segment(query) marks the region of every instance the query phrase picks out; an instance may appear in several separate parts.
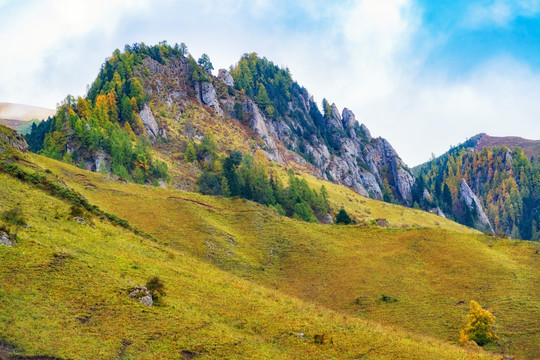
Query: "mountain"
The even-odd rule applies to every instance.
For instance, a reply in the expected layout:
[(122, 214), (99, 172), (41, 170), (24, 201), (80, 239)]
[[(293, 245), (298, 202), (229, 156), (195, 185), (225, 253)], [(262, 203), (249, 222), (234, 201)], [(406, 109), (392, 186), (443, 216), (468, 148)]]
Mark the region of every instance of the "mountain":
[(0, 102), (0, 124), (4, 125), (13, 129), (18, 130), (32, 120), (44, 120), (55, 115), (56, 110), (39, 107), (12, 103)]
[[(85, 98), (67, 98), (52, 121), (35, 129), (28, 139), (32, 149), (54, 158), (76, 163), (92, 171), (108, 171), (126, 178), (133, 178), (136, 168), (130, 160), (115, 152), (112, 143), (126, 144), (131, 139), (144, 137), (151, 141), (151, 147), (140, 143), (139, 151), (149, 162), (149, 175), (142, 180), (150, 182), (164, 178), (164, 174), (154, 174), (160, 163), (154, 164), (146, 148), (153, 148), (156, 156), (173, 168), (182, 160), (190, 142), (197, 148), (204, 136), (209, 134), (217, 141), (218, 151), (228, 153), (236, 148), (248, 153), (262, 152), (269, 160), (291, 167), (301, 168), (323, 179), (328, 179), (352, 188), (364, 196), (410, 205), (413, 176), (386, 139), (372, 137), (365, 126), (359, 124), (350, 110), (339, 111), (337, 106), (324, 100), (322, 114), (307, 90), (295, 83), (287, 69), (281, 69), (266, 59), (247, 53), (229, 72), (222, 69), (217, 77), (211, 76), (212, 65), (207, 57), (196, 62), (186, 51), (163, 44), (149, 47), (143, 44), (126, 45), (125, 52), (116, 51), (105, 63)], [(194, 181), (204, 168), (185, 167), (184, 161), (182, 173), (171, 174), (172, 185), (184, 188), (194, 188)]]
[[(473, 137), (440, 157), (414, 169), (417, 179), (413, 194), (414, 199), (420, 207), (426, 209), (435, 207), (442, 210), (445, 215), (463, 224), (505, 236), (533, 240), (540, 240), (540, 159), (537, 154), (539, 141), (528, 140), (512, 137), (491, 137), (482, 133)], [(521, 147), (527, 148), (527, 153)]]
[(476, 149), (480, 150), (486, 147), (490, 148), (495, 147), (501, 147), (505, 146), (511, 150), (513, 150), (518, 147), (522, 149), (525, 155), (530, 158), (532, 157), (536, 158), (540, 157), (540, 140), (530, 140), (519, 137), (493, 137), (486, 134), (480, 134), (478, 142), (476, 144)]
[[(0, 157), (0, 196), (3, 207), (0, 228), (13, 242), (9, 245), (0, 244), (0, 315), (0, 354), (6, 358), (87, 359), (133, 358), (140, 359), (286, 358), (489, 359), (509, 358), (511, 353), (529, 360), (538, 355), (539, 267), (534, 243), (493, 238), (426, 212), (364, 198), (347, 188), (303, 174), (310, 184), (324, 182), (333, 206), (342, 204), (350, 212), (385, 218), (389, 224), (348, 226), (315, 224), (280, 216), (275, 210), (250, 201), (115, 181), (107, 174), (90, 172), (56, 160), (6, 147)], [(475, 347), (462, 348), (455, 345), (469, 309), (463, 304), (474, 298), (496, 314), (499, 342), (487, 346), (490, 351), (505, 352), (504, 357)], [(165, 289), (151, 306), (133, 293), (157, 277)], [(12, 131), (9, 142), (16, 143)]]

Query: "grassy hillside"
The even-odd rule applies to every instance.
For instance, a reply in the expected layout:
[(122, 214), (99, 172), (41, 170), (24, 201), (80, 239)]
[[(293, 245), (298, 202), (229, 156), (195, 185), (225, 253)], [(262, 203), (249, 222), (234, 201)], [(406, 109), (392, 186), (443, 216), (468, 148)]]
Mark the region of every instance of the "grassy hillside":
[[(30, 159), (40, 166), (49, 169), (66, 183), (106, 210), (127, 219), (133, 224), (154, 236), (165, 246), (184, 252), (230, 273), (283, 293), (350, 316), (364, 318), (445, 340), (457, 341), (459, 329), (464, 325), (468, 302), (473, 299), (488, 307), (498, 318), (496, 331), (500, 336), (499, 343), (490, 347), (497, 351), (514, 353), (528, 359), (540, 355), (540, 257), (535, 253), (536, 243), (501, 240), (481, 234), (434, 215), (365, 199), (344, 188), (327, 184), (331, 198), (358, 216), (365, 215), (367, 219), (386, 218), (393, 227), (383, 228), (374, 225), (346, 226), (310, 224), (279, 216), (271, 209), (239, 199), (225, 199), (167, 189), (119, 183), (99, 174), (91, 173), (33, 154)], [(394, 302), (383, 301), (383, 294), (398, 300)], [(308, 178), (315, 184), (318, 180)]]
[[(0, 172), (0, 204), (2, 209), (21, 208), (28, 227), (19, 229), (16, 244), (12, 247), (0, 246), (0, 340), (16, 347), (15, 353), (27, 355), (45, 355), (68, 359), (192, 359), (196, 354), (198, 359), (315, 359), (386, 358), (403, 359), (496, 359), (500, 357), (448, 345), (440, 341), (381, 326), (298, 299), (248, 281), (191, 256), (188, 251), (140, 237), (129, 231), (87, 213), (83, 215), (88, 225), (73, 221), (69, 204), (34, 187)], [(160, 305), (149, 308), (127, 297), (128, 288), (145, 283), (150, 276), (158, 276), (164, 282), (167, 292)], [(85, 178), (74, 170), (73, 175), (81, 181), (81, 185), (107, 195), (110, 191), (96, 187), (108, 183), (106, 178)], [(221, 202), (215, 199), (203, 205), (194, 203), (199, 196), (176, 193), (189, 199), (177, 203), (187, 211), (192, 206), (209, 210)], [(133, 191), (158, 194), (163, 190), (126, 185)], [(176, 241), (195, 244), (194, 239), (180, 229)], [(265, 208), (244, 204), (238, 208), (265, 212)], [(315, 335), (326, 334), (324, 344), (314, 344)], [(201, 222), (200, 226), (210, 228), (211, 223)], [(287, 219), (277, 218), (273, 220), (291, 222)], [(44, 173), (50, 181), (55, 181), (53, 177)], [(190, 215), (184, 211), (176, 215)]]

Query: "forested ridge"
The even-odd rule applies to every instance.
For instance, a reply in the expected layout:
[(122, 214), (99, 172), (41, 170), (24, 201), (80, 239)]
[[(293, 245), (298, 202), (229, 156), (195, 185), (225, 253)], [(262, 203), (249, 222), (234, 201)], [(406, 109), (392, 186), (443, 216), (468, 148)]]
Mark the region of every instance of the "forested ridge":
[[(479, 138), (477, 135), (444, 155), (416, 169), (417, 177), (413, 192), (413, 198), (417, 205), (425, 209), (438, 207), (449, 217), (466, 225), (473, 226), (475, 221), (474, 212), (463, 203), (460, 191), (460, 183), (463, 178), (481, 201), (483, 209), (496, 233), (500, 235), (532, 240), (540, 240), (540, 159), (526, 156), (520, 147), (510, 150), (506, 147), (485, 147), (479, 151), (474, 149)], [(424, 196), (424, 189), (428, 189), (430, 197)]]

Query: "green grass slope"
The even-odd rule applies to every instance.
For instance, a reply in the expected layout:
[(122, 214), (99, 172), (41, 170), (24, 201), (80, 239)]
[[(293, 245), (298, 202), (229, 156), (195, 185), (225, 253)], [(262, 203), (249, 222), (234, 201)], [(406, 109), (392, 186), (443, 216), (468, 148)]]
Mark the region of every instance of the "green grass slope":
[[(136, 235), (132, 232), (86, 213), (84, 217), (89, 225), (81, 224), (71, 219), (70, 204), (53, 197), (31, 185), (0, 172), (0, 205), (2, 209), (22, 208), (28, 228), (19, 228), (16, 244), (12, 247), (0, 246), (0, 340), (17, 348), (16, 354), (50, 356), (67, 359), (189, 359), (196, 355), (198, 359), (351, 359), (497, 359), (501, 357), (449, 345), (440, 341), (377, 325), (309, 303), (250, 282), (193, 257), (187, 252)], [(127, 297), (128, 289), (156, 275), (164, 282), (167, 292), (160, 305), (149, 308)], [(314, 336), (326, 334), (325, 344), (314, 344)], [(143, 192), (154, 192), (160, 189), (130, 187)], [(187, 243), (193, 241), (189, 235), (180, 233)], [(51, 175), (46, 175), (49, 181), (55, 181)]]
[[(465, 322), (468, 302), (475, 299), (497, 316), (497, 332), (501, 339), (490, 349), (516, 354), (528, 359), (540, 356), (540, 257), (535, 251), (537, 244), (529, 242), (502, 240), (480, 234), (433, 215), (405, 208), (353, 197), (353, 193), (327, 183), (330, 195), (341, 193), (344, 205), (387, 218), (396, 227), (384, 228), (373, 226), (343, 226), (311, 224), (279, 216), (268, 208), (239, 199), (225, 199), (167, 189), (119, 183), (99, 174), (91, 173), (33, 154), (30, 159), (41, 167), (50, 169), (58, 177), (104, 209), (127, 219), (134, 225), (154, 236), (166, 246), (184, 252), (233, 274), (288, 295), (347, 315), (371, 320), (448, 341), (456, 341)], [(396, 302), (382, 301), (382, 294), (395, 298)], [(404, 229), (403, 223), (415, 225)]]

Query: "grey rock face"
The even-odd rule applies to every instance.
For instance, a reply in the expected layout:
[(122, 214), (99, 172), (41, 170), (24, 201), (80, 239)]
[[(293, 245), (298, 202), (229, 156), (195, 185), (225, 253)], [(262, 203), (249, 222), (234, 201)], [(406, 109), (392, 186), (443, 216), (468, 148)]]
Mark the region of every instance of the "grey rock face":
[(154, 139), (158, 138), (158, 137), (163, 135), (164, 133), (160, 128), (153, 114), (149, 105), (145, 104), (143, 108), (140, 112), (140, 116), (145, 128), (146, 133), (149, 138)]
[(225, 83), (227, 85), (233, 87), (234, 85), (234, 80), (229, 72), (225, 69), (220, 69), (218, 75), (218, 79), (219, 79)]
[(1, 233), (0, 231), (0, 244), (5, 246), (12, 247), (13, 245), (13, 243), (9, 237), (7, 233), (2, 231)]
[(429, 212), (439, 216), (443, 218), (446, 218), (445, 214), (442, 211), (439, 207), (435, 207), (437, 208), (433, 208), (429, 210)]
[(473, 192), (465, 180), (463, 178), (460, 184), (462, 198), (465, 203), (471, 210), (475, 210), (478, 220), (479, 225), (481, 226), (482, 230), (487, 230), (494, 234), (493, 228), (489, 220), (483, 210), (481, 203), (478, 198)]
[(152, 306), (153, 304), (153, 300), (151, 295), (147, 288), (143, 286), (138, 287), (128, 294), (129, 297), (138, 301), (144, 305), (147, 306)]
[(107, 154), (103, 151), (96, 151), (95, 155), (94, 156), (94, 164), (95, 168), (93, 171), (98, 172), (103, 168), (107, 169), (107, 162), (108, 164), (107, 158)]
[(274, 139), (277, 137), (274, 129), (269, 121), (267, 121), (265, 117), (254, 102), (247, 98), (243, 105), (243, 109), (244, 113), (249, 114), (249, 125), (264, 141), (267, 148), (265, 152), (271, 160), (282, 163), (284, 162), (282, 155), (281, 155)]
[(216, 113), (223, 116), (224, 114), (222, 109), (220, 108), (215, 89), (211, 82), (203, 82), (201, 85), (201, 94), (202, 102), (206, 105), (213, 108)]
[(16, 133), (16, 132), (1, 125), (2, 129), (1, 130), (5, 130), (5, 134), (4, 131), (0, 131), (0, 154), (4, 151), (7, 146), (12, 147), (20, 151), (24, 152), (28, 150), (28, 145), (24, 137)]

